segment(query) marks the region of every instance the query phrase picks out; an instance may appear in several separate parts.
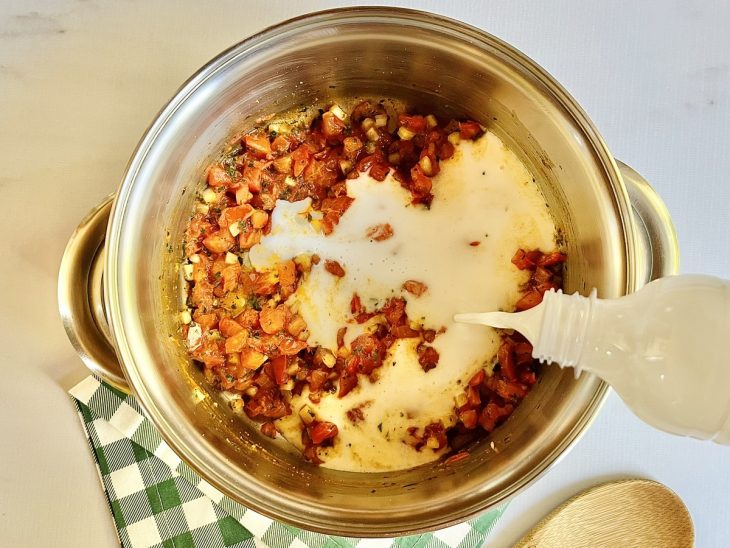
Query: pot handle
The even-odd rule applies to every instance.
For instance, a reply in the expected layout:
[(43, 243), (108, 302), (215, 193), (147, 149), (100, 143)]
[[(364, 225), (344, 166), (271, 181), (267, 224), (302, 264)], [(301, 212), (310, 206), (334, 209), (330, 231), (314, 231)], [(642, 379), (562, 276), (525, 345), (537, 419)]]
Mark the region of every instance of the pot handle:
[(624, 181), (631, 203), (633, 219), (637, 229), (638, 243), (636, 251), (637, 277), (638, 288), (654, 279), (679, 273), (679, 246), (676, 232), (668, 210), (662, 199), (644, 178), (632, 168), (623, 162), (616, 160), (620, 172)]
[(114, 195), (110, 195), (90, 212), (80, 223), (68, 241), (60, 266), (58, 280), (58, 302), (60, 315), (70, 341), (89, 370), (103, 381), (122, 391), (129, 393), (130, 389), (117, 356), (105, 312), (103, 297), (103, 270), (105, 259), (105, 235)]

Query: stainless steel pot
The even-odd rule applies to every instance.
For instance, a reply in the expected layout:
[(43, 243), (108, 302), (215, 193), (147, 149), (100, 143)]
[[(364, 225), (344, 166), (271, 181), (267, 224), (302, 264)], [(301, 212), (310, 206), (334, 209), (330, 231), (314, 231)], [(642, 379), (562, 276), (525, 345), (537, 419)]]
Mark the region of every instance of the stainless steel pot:
[[(470, 458), (448, 468), (436, 463), (398, 472), (365, 474), (339, 472), (311, 466), (280, 443), (264, 438), (233, 415), (207, 387), (175, 334), (180, 288), (175, 262), (181, 255), (181, 236), (206, 164), (233, 131), (250, 126), (258, 116), (354, 96), (398, 98), (425, 111), (477, 119), (504, 137), (533, 169), (566, 242), (569, 257), (565, 281), (567, 290), (585, 292), (596, 286), (603, 297), (615, 297), (635, 290), (652, 278), (678, 271), (677, 240), (664, 204), (640, 176), (613, 158), (591, 121), (565, 90), (535, 63), (499, 39), (462, 23), (422, 12), (385, 8), (356, 8), (320, 12), (279, 24), (227, 50), (196, 73), (160, 112), (135, 151), (113, 205), (106, 240), (106, 258), (103, 271), (106, 311), (97, 285), (102, 276), (101, 231), (110, 204), (103, 205), (83, 223), (69, 245), (60, 276), (60, 305), (70, 336), (91, 368), (120, 387), (127, 383), (168, 444), (205, 479), (232, 498), (263, 514), (310, 530), (351, 536), (390, 536), (438, 528), (464, 520), (505, 501), (533, 481), (576, 441), (597, 413), (608, 387), (587, 373), (576, 380), (571, 372), (548, 367), (535, 390), (506, 423), (491, 436), (497, 451), (484, 442), (474, 449)], [(72, 289), (88, 281), (92, 288), (85, 301)], [(124, 370), (115, 372), (114, 347)], [(105, 335), (103, 324), (106, 316), (111, 328)]]

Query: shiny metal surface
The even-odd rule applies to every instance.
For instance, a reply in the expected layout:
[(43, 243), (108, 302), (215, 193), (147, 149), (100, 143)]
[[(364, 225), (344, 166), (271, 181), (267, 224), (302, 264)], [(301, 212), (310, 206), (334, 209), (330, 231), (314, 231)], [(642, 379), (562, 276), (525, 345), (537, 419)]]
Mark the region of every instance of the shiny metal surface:
[(679, 273), (679, 251), (677, 235), (667, 207), (658, 195), (644, 178), (632, 168), (626, 164), (617, 160), (617, 164), (621, 173), (629, 195), (633, 211), (634, 220), (637, 228), (637, 249), (635, 265), (639, 278), (650, 280), (669, 275)]
[(112, 194), (91, 211), (80, 223), (69, 240), (62, 259), (58, 279), (58, 299), (59, 309), (67, 335), (87, 367), (97, 376), (114, 387), (125, 390), (129, 389), (115, 352), (105, 313), (102, 289), (102, 283), (105, 254), (104, 249), (104, 241), (113, 199)]
[[(570, 96), (536, 64), (502, 41), (462, 23), (420, 12), (381, 8), (355, 8), (318, 13), (289, 21), (250, 38), (227, 51), (197, 72), (159, 114), (134, 153), (115, 203), (108, 232), (105, 289), (110, 324), (126, 377), (146, 412), (173, 449), (214, 486), (253, 509), (280, 520), (312, 530), (351, 536), (391, 536), (447, 526), (504, 502), (542, 474), (579, 436), (597, 412), (608, 387), (587, 374), (575, 381), (571, 372), (548, 367), (535, 389), (505, 425), (491, 436), (498, 452), (481, 443), (468, 459), (448, 468), (438, 464), (397, 472), (377, 474), (353, 474), (318, 468), (237, 420), (207, 387), (186, 356), (174, 323), (179, 309), (179, 276), (174, 262), (181, 256), (181, 235), (197, 190), (202, 186), (202, 169), (233, 130), (250, 127), (259, 116), (354, 96), (391, 97), (436, 114), (473, 117), (501, 134), (533, 169), (565, 239), (569, 258), (565, 279), (568, 292), (598, 287), (602, 297), (615, 297), (634, 290), (647, 281), (645, 268), (637, 269), (638, 254), (646, 250), (640, 243), (622, 176), (596, 129)], [(195, 386), (207, 396), (202, 399), (192, 397)], [(667, 271), (658, 263), (652, 270)]]

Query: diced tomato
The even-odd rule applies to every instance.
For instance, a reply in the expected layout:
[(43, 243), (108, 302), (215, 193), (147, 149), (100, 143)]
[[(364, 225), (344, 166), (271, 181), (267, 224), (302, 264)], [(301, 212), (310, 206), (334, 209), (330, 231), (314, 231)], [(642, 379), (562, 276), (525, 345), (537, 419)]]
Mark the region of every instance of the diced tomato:
[(310, 160), (303, 172), (303, 179), (314, 186), (327, 188), (336, 183), (340, 175), (340, 167), (331, 157), (330, 159), (320, 160), (314, 159)]
[(217, 164), (214, 164), (208, 169), (207, 180), (208, 185), (212, 187), (230, 187), (234, 185), (233, 179), (223, 167)]
[[(267, 355), (250, 348), (242, 348), (240, 360), (242, 366), (248, 369), (254, 370), (259, 368), (267, 359)], [(234, 338), (239, 336), (241, 334), (236, 334)]]
[(550, 266), (561, 263), (566, 261), (567, 257), (564, 253), (558, 252), (552, 252), (543, 255), (538, 261), (538, 266)]
[(414, 280), (407, 280), (403, 285), (403, 289), (415, 296), (419, 297), (425, 293), (428, 289), (427, 285), (421, 282)]
[(267, 136), (262, 133), (258, 133), (244, 136), (244, 141), (247, 148), (254, 155), (261, 158), (265, 158), (271, 154), (271, 145)]
[(344, 277), (346, 272), (339, 262), (332, 260), (326, 260), (324, 266), (326, 271), (334, 276), (339, 277)]
[(533, 347), (529, 342), (523, 341), (515, 344), (513, 350), (515, 358), (516, 364), (519, 366), (529, 365), (533, 361), (532, 354)]
[(193, 286), (191, 293), (191, 301), (193, 305), (203, 312), (209, 312), (213, 310), (213, 303), (214, 299), (213, 290), (213, 285), (206, 280), (200, 281)]
[(255, 162), (251, 162), (244, 167), (242, 178), (242, 182), (246, 184), (250, 192), (255, 193), (261, 192), (262, 188), (262, 178), (263, 170)]
[(278, 135), (271, 143), (271, 148), (274, 152), (279, 153), (283, 153), (288, 152), (291, 142), (288, 138), (283, 135)]
[(262, 234), (262, 230), (253, 228), (251, 221), (248, 218), (246, 221), (240, 223), (240, 228), (241, 232), (238, 236), (239, 242), (239, 247), (244, 250), (249, 249), (260, 242)]
[(437, 351), (431, 346), (421, 345), (418, 351), (419, 363), (424, 371), (427, 372), (436, 367), (438, 363), (439, 359), (439, 355)]
[(351, 354), (347, 359), (355, 371), (348, 371), (351, 373), (359, 372), (368, 375), (375, 369), (381, 365), (385, 355), (385, 349), (383, 343), (376, 337), (369, 333), (365, 333), (355, 338), (351, 344)]
[(336, 198), (328, 198), (322, 201), (321, 207), (321, 211), (323, 215), (322, 224), (324, 233), (329, 234), (333, 231), (343, 213), (348, 209), (353, 201), (353, 198), (346, 196), (341, 196)]
[(204, 215), (200, 213), (196, 213), (191, 219), (185, 232), (185, 251), (187, 258), (195, 254), (201, 250), (201, 240), (204, 236), (212, 231), (212, 225), (209, 223)]
[(299, 340), (286, 336), (288, 337), (283, 337), (278, 346), (278, 350), (284, 355), (295, 355), (306, 348), (308, 347), (306, 341)]
[(227, 265), (222, 271), (221, 276), (223, 283), (223, 291), (226, 293), (233, 291), (236, 287), (238, 283), (238, 277), (241, 272), (241, 268), (239, 264)]
[(287, 369), (289, 364), (287, 356), (282, 355), (271, 359), (271, 362), (274, 379), (275, 382), (280, 385), (285, 383), (289, 380), (289, 376), (287, 373)]
[(471, 379), (469, 380), (468, 385), (472, 387), (477, 387), (482, 384), (486, 374), (485, 373), (484, 369), (480, 369), (477, 373), (473, 375)]
[(472, 429), (476, 427), (478, 423), (478, 412), (473, 409), (469, 409), (458, 413), (459, 419), (464, 425), (467, 429)]
[(483, 409), (479, 417), (479, 424), (488, 432), (493, 431), (501, 420), (512, 412), (513, 406), (508, 404), (504, 406), (499, 406), (491, 401)]
[(420, 165), (417, 165), (410, 170), (412, 183), (411, 188), (412, 192), (418, 196), (426, 196), (431, 193), (432, 185), (431, 178), (425, 175)]
[(273, 422), (265, 422), (261, 425), (260, 429), (263, 434), (271, 438), (276, 438), (278, 432)]
[(236, 317), (236, 322), (240, 324), (243, 328), (252, 329), (259, 327), (259, 312), (256, 310), (248, 307), (245, 311)]
[(460, 137), (463, 139), (473, 139), (477, 137), (483, 133), (481, 126), (477, 122), (473, 121), (467, 121), (465, 122), (459, 122), (459, 127)]
[(210, 330), (215, 328), (218, 323), (218, 318), (217, 314), (213, 313), (203, 313), (198, 309), (193, 316), (194, 321), (199, 324), (203, 330)]
[(220, 230), (213, 233), (204, 239), (203, 243), (206, 248), (215, 253), (226, 253), (234, 244), (234, 239), (227, 229), (225, 230)]
[(271, 334), (277, 333), (285, 328), (291, 314), (288, 308), (284, 305), (279, 305), (275, 307), (266, 306), (260, 311), (259, 320), (260, 324), (264, 332)]
[(422, 133), (426, 131), (427, 127), (427, 122), (424, 116), (419, 115), (415, 115), (399, 114), (398, 119), (398, 125), (416, 133)]
[(218, 223), (221, 229), (227, 229), (232, 225), (245, 219), (250, 216), (253, 210), (252, 206), (248, 204), (238, 206), (225, 208), (221, 213), (218, 219)]
[(226, 339), (225, 346), (225, 350), (227, 354), (237, 353), (241, 352), (245, 347), (248, 340), (249, 335), (247, 331), (242, 329), (230, 337)]
[(481, 403), (481, 399), (480, 394), (478, 389), (472, 386), (469, 386), (466, 391), (467, 398), (467, 402), (466, 404), (469, 408), (473, 408), (478, 407)]
[(396, 327), (392, 329), (390, 333), (393, 337), (397, 339), (406, 338), (411, 338), (418, 337), (420, 333), (407, 325), (402, 325)]
[(222, 366), (225, 362), (224, 349), (222, 344), (218, 341), (206, 336), (204, 336), (201, 344), (190, 354), (196, 359), (204, 363), (207, 368), (210, 368)]
[(405, 309), (406, 303), (403, 298), (390, 298), (386, 302), (381, 311), (390, 325), (394, 327), (402, 324), (406, 318)]
[(220, 320), (219, 325), (219, 329), (222, 335), (227, 338), (231, 337), (236, 334), (244, 330), (244, 329), (239, 323), (232, 319), (227, 317), (225, 317)]
[(452, 157), (455, 151), (455, 147), (448, 141), (443, 141), (440, 145), (438, 156), (440, 160), (446, 160)]
[(501, 344), (498, 350), (497, 358), (500, 365), (500, 370), (504, 377), (510, 381), (514, 381), (517, 380), (517, 375), (513, 351), (514, 347), (514, 343), (509, 339), (504, 339)]
[(377, 181), (381, 182), (385, 180), (390, 170), (390, 168), (386, 163), (382, 162), (377, 162), (372, 165), (369, 172), (370, 176)]
[(297, 177), (301, 176), (311, 159), (312, 153), (307, 145), (300, 145), (291, 155), (293, 161), (292, 166), (293, 175)]
[(539, 291), (535, 290), (530, 290), (516, 303), (515, 308), (516, 311), (523, 311), (532, 308), (536, 306), (542, 302), (543, 295)]
[(374, 225), (368, 228), (366, 234), (367, 238), (378, 242), (386, 240), (393, 236), (394, 232), (393, 227), (388, 223), (381, 223), (383, 224)]
[(345, 129), (345, 123), (331, 112), (325, 112), (322, 116), (322, 133), (328, 140), (335, 141), (339, 140), (343, 137)]
[(362, 150), (363, 144), (361, 140), (356, 137), (352, 136), (350, 137), (346, 137), (343, 141), (343, 152), (349, 160), (355, 160), (358, 153)]
[(313, 445), (321, 445), (324, 441), (336, 437), (338, 433), (338, 429), (336, 425), (330, 422), (324, 421), (316, 421), (306, 428)]
[(353, 315), (357, 315), (363, 312), (364, 310), (361, 303), (361, 300), (358, 294), (354, 293), (352, 297), (350, 303), (350, 310)]

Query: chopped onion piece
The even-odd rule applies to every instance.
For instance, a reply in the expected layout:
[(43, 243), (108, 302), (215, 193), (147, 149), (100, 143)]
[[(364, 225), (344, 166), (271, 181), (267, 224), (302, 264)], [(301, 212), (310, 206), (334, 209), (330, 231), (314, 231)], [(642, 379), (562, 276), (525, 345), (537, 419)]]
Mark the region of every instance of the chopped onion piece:
[(438, 121), (434, 115), (430, 114), (425, 117), (427, 124), (428, 127), (431, 128), (435, 127), (438, 125)]
[(339, 119), (343, 121), (346, 119), (346, 114), (337, 104), (333, 104), (331, 108), (329, 109), (332, 114)]
[(236, 200), (237, 204), (242, 205), (248, 202), (253, 196), (247, 186), (243, 186), (236, 191)]
[(233, 253), (229, 252), (227, 252), (225, 258), (225, 263), (230, 265), (234, 264), (238, 264), (238, 256)]
[(339, 165), (342, 172), (345, 175), (351, 171), (353, 166), (352, 162), (348, 160), (340, 160)]
[(429, 437), (426, 443), (426, 446), (431, 449), (435, 450), (439, 448), (439, 443), (438, 439), (432, 436), (430, 437)]
[(372, 127), (367, 130), (366, 135), (369, 141), (377, 141), (379, 138), (379, 134), (375, 127)]
[(419, 164), (425, 175), (431, 176), (433, 172), (433, 168), (431, 160), (429, 156), (424, 156), (420, 159)]
[(375, 124), (374, 122), (375, 127), (383, 127), (387, 126), (388, 122), (388, 115), (386, 114), (379, 114), (375, 116)]
[(202, 330), (199, 324), (191, 323), (188, 331), (187, 340), (189, 350), (193, 350), (199, 346), (202, 335)]
[(316, 418), (314, 413), (311, 407), (305, 404), (299, 411), (299, 415), (302, 421), (306, 425), (310, 425)]
[(398, 130), (398, 136), (403, 140), (411, 140), (416, 135), (415, 133), (404, 126), (401, 126)]
[(190, 324), (192, 320), (192, 318), (191, 314), (189, 310), (185, 310), (181, 312), (180, 317), (181, 320), (183, 324)]
[(460, 136), (459, 132), (454, 132), (450, 134), (449, 134), (447, 138), (450, 143), (455, 146), (459, 144), (460, 142)]
[(209, 204), (215, 202), (219, 199), (217, 194), (212, 188), (208, 187), (203, 191), (202, 196), (204, 202)]
[(268, 132), (274, 132), (278, 134), (283, 134), (290, 133), (292, 129), (290, 125), (283, 123), (273, 123), (268, 125)]

